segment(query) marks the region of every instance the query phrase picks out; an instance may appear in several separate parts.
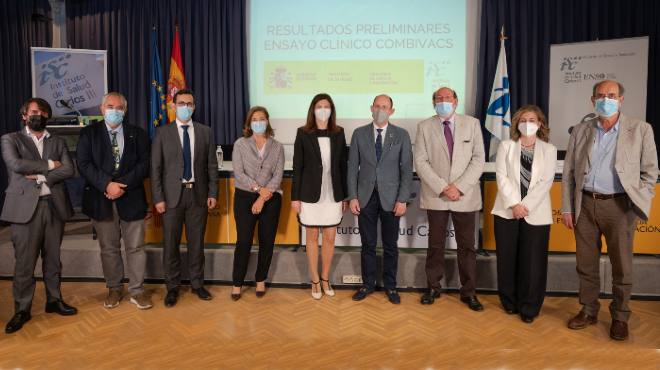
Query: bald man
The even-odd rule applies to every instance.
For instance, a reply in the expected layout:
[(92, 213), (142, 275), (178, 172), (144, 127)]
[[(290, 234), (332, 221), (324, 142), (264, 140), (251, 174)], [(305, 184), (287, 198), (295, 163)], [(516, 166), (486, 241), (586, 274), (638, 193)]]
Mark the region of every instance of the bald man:
[(606, 80), (594, 85), (591, 100), (598, 117), (580, 124), (572, 130), (564, 162), (562, 184), (562, 208), (563, 224), (575, 232), (577, 269), (580, 282), (579, 299), (583, 309), (568, 322), (568, 327), (575, 330), (582, 329), (597, 323), (597, 317), (600, 306), (598, 299), (600, 291), (599, 265), (601, 249), (601, 235), (605, 237), (612, 270), (612, 287), (613, 299), (609, 307), (612, 318), (610, 337), (615, 340), (624, 340), (628, 338), (628, 321), (631, 312), (628, 304), (632, 290), (633, 240), (637, 219), (648, 219), (655, 186), (658, 176), (658, 163), (653, 131), (650, 124), (621, 114), (620, 110), (624, 100), (624, 86), (616, 81)]

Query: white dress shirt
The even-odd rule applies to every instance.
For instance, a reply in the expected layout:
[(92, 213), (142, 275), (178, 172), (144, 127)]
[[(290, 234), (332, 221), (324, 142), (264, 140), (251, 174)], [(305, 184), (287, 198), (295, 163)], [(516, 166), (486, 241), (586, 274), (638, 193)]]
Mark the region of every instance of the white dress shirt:
[(195, 150), (194, 151), (195, 145), (195, 135), (193, 123), (192, 119), (188, 123), (184, 123), (177, 119), (176, 118), (176, 122), (181, 145), (183, 150), (183, 137), (184, 133), (182, 125), (189, 125), (188, 132), (190, 141), (191, 159), (191, 171), (192, 175), (191, 180), (187, 181), (182, 178), (182, 183), (190, 183), (195, 182), (194, 162), (195, 158), (194, 156)]
[[(42, 159), (43, 157), (43, 153), (44, 139), (51, 135), (45, 129), (43, 135), (39, 138), (31, 132), (27, 126), (26, 127), (27, 135), (31, 138), (37, 148), (39, 154)], [(50, 195), (51, 193), (50, 189), (47, 184), (45, 176), (38, 173), (36, 182), (41, 185), (40, 190), (40, 196)], [(54, 169), (54, 162), (48, 158), (48, 167), (49, 171)]]
[(374, 142), (375, 144), (378, 134), (378, 129), (382, 129), (381, 134), (382, 138), (382, 142), (384, 145), (385, 138), (385, 134), (388, 127), (389, 123), (387, 123), (382, 127), (378, 127), (374, 121), (373, 125), (374, 133)]

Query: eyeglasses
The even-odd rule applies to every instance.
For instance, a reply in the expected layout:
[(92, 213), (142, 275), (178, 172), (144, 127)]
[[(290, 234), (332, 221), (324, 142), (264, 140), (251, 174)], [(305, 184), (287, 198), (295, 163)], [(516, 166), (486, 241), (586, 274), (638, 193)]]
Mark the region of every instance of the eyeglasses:
[(601, 99), (606, 97), (610, 99), (618, 99), (618, 94), (612, 93), (606, 94), (602, 94), (596, 94), (595, 97), (597, 99)]
[(183, 107), (194, 108), (194, 104), (193, 102), (187, 103), (183, 102), (179, 102), (175, 104), (177, 105), (175, 106), (179, 107)]

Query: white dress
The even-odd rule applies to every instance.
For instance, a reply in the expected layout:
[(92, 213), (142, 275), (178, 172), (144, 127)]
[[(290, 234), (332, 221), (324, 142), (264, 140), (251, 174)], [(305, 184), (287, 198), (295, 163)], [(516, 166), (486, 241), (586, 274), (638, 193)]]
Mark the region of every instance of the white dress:
[(339, 225), (342, 219), (342, 202), (336, 202), (334, 198), (331, 173), (331, 160), (330, 137), (318, 137), (318, 141), (321, 154), (323, 170), (322, 177), (321, 192), (320, 197), (318, 202), (314, 203), (301, 202), (301, 210), (299, 216), (299, 222), (304, 226), (318, 226), (322, 227)]

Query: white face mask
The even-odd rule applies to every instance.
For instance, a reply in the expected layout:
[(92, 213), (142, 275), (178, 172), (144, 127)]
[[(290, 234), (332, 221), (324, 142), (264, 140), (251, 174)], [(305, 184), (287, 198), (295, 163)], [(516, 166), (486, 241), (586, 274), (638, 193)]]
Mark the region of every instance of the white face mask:
[(531, 121), (520, 121), (518, 127), (518, 131), (524, 136), (534, 136), (538, 130), (539, 126), (537, 122)]
[(331, 114), (331, 109), (329, 108), (318, 108), (314, 110), (315, 116), (315, 118), (320, 121), (324, 122), (328, 121), (329, 118)]

